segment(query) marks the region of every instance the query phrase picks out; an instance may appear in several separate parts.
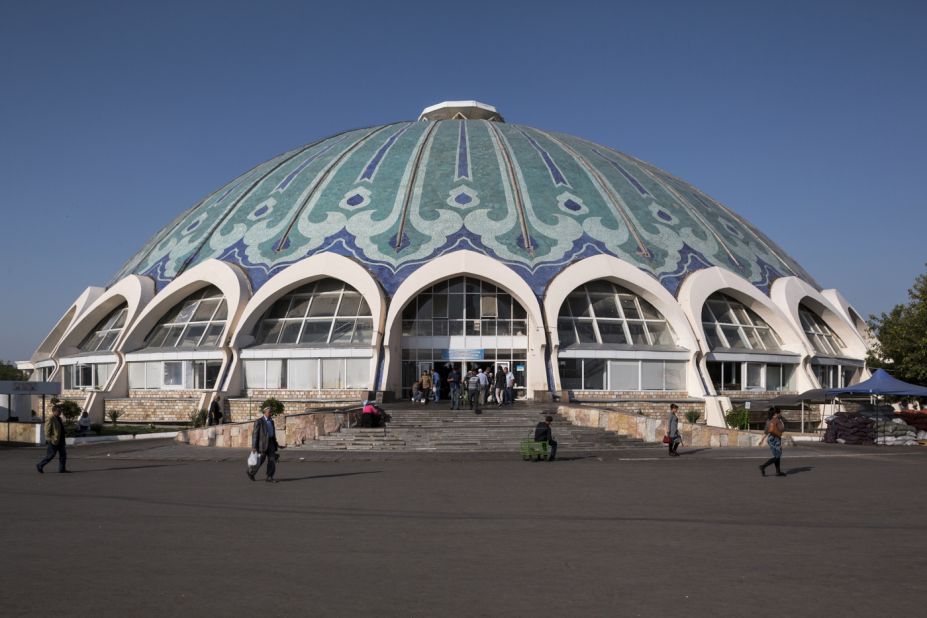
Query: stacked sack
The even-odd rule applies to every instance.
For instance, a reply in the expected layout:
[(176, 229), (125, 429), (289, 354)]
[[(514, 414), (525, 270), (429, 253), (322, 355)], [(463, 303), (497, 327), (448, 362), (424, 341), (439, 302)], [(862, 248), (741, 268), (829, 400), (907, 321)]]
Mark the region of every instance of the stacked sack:
[(826, 418), (827, 428), (824, 438), (824, 442), (846, 444), (874, 444), (876, 435), (875, 428), (875, 422), (859, 413), (853, 412), (840, 412)]
[(899, 445), (910, 446), (918, 444), (917, 439), (918, 430), (914, 426), (908, 425), (901, 417), (888, 420), (880, 420), (876, 422), (875, 430), (876, 436), (875, 444), (886, 445)]
[(898, 414), (898, 417), (904, 420), (909, 425), (914, 427), (917, 431), (917, 437), (919, 440), (923, 440), (927, 439), (927, 413), (915, 411), (904, 411)]

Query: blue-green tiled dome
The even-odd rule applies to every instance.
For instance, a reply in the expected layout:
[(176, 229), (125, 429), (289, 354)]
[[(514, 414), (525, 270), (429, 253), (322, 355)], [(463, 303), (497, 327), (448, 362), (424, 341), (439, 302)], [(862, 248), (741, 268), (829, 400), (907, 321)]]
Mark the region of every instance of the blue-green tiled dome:
[(154, 277), (159, 288), (197, 263), (213, 257), (240, 265), (249, 275), (255, 290), (281, 269), (309, 255), (328, 250), (353, 258), (372, 272), (389, 296), (407, 274), (440, 254), (466, 248), (490, 255), (515, 269), (542, 296), (549, 280), (566, 265), (599, 252), (623, 259), (650, 273), (674, 294), (688, 272), (716, 265), (740, 274), (765, 292), (778, 276), (796, 275), (818, 287), (800, 266), (753, 226), (692, 186), (645, 162), (577, 137), (504, 122), (448, 119), (403, 122), (344, 132), (283, 154), (254, 168), (213, 193), (170, 223), (124, 266), (117, 279), (132, 273)]

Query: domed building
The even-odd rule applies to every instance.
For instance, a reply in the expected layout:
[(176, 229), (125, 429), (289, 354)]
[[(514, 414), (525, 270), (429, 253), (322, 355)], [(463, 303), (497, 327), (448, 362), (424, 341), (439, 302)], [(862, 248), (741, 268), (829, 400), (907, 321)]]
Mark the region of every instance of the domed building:
[(219, 395), (229, 399), (232, 420), (243, 420), (265, 396), (275, 396), (293, 409), (378, 395), (387, 399), (403, 397), (422, 370), (506, 366), (515, 373), (519, 398), (623, 402), (638, 407), (675, 400), (698, 402), (710, 424), (723, 425), (722, 412), (739, 400), (852, 383), (864, 377), (865, 323), (837, 290), (825, 290), (776, 244), (740, 216), (687, 183), (643, 161), (582, 138), (505, 122), (496, 108), (473, 101), (446, 102), (425, 109), (419, 119), (342, 132), (285, 153), (247, 171), (176, 217), (125, 263), (107, 287), (90, 287), (74, 301), (32, 357), (36, 379), (61, 380), (64, 396), (76, 400), (99, 420), (107, 410), (120, 409), (127, 420), (181, 421)]

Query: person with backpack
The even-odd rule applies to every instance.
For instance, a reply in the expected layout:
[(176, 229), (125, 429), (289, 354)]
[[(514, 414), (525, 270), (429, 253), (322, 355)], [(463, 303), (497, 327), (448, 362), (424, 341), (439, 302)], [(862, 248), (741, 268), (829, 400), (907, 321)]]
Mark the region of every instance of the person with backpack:
[(766, 441), (770, 449), (772, 456), (771, 458), (759, 466), (762, 476), (766, 477), (766, 468), (771, 464), (775, 466), (776, 472), (776, 476), (781, 477), (787, 475), (781, 471), (780, 463), (782, 451), (781, 448), (781, 438), (785, 429), (780, 410), (774, 407), (770, 410), (763, 437), (760, 441), (759, 445)]
[(481, 387), (480, 377), (482, 373), (477, 374), (476, 372), (472, 371), (468, 373), (467, 384), (467, 388), (470, 405), (470, 409), (475, 411), (476, 415), (481, 413), (479, 400)]

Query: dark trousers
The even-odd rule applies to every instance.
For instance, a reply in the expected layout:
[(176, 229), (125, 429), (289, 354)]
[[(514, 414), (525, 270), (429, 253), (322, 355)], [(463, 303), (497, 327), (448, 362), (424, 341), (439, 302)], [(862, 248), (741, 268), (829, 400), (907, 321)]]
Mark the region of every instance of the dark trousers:
[(514, 389), (511, 387), (505, 387), (504, 399), (505, 399), (504, 403), (511, 405), (514, 400)]
[(548, 444), (550, 448), (548, 459), (550, 461), (555, 460), (556, 456), (557, 448), (557, 442), (554, 440), (548, 440)]
[(253, 468), (252, 475), (256, 475), (259, 470), (266, 460), (267, 462), (267, 478), (271, 479), (275, 477), (277, 446), (275, 439), (268, 445), (268, 449), (266, 453), (261, 453), (259, 459), (258, 464)]
[(774, 465), (777, 473), (781, 473), (780, 462), (780, 458), (776, 457), (772, 457), (762, 464), (762, 469), (766, 469), (770, 465)]
[(676, 454), (676, 452), (682, 440), (674, 438), (671, 438), (670, 442), (668, 445), (668, 451), (670, 455)]
[(450, 383), (450, 389), (451, 409), (460, 409), (460, 388), (459, 384), (455, 383)]
[(39, 463), (39, 467), (42, 468), (50, 462), (54, 458), (57, 453), (58, 457), (59, 467), (59, 472), (66, 470), (66, 464), (67, 456), (65, 443), (62, 441), (59, 445), (48, 443), (47, 448), (46, 457)]
[(478, 412), (480, 408), (479, 399), (479, 389), (468, 389), (469, 400), (470, 404), (470, 410), (475, 408)]

